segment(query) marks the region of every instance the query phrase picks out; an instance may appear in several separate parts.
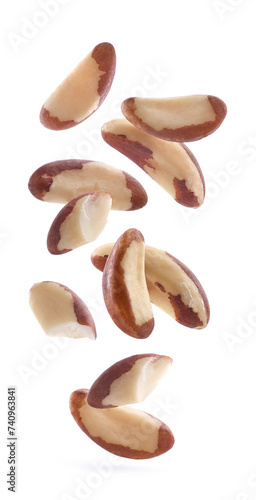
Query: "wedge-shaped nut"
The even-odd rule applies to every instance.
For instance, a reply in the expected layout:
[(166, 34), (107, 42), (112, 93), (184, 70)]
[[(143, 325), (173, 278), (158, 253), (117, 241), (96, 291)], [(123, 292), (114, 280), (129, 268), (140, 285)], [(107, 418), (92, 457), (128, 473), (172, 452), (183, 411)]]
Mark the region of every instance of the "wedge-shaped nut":
[(43, 281), (35, 284), (30, 290), (30, 295), (29, 300), (32, 310), (41, 326), (47, 335), (54, 337), (65, 337), (80, 338), (87, 337), (93, 340), (96, 339), (96, 330), (93, 318), (89, 310), (83, 301), (74, 292), (64, 285), (50, 281)]
[(104, 268), (102, 284), (103, 286), (103, 295), (107, 309), (112, 319), (117, 326), (128, 335), (137, 338), (145, 338), (149, 336), (154, 327), (154, 320), (145, 277), (145, 247), (143, 235), (136, 229), (129, 229), (123, 233), (114, 245), (110, 253)]
[(119, 361), (103, 372), (93, 384), (90, 389), (87, 399), (88, 404), (93, 407), (100, 408), (108, 408), (135, 403), (142, 402), (155, 388), (160, 380), (168, 370), (172, 363), (172, 359), (167, 356), (152, 354), (142, 354), (138, 355), (134, 355)]
[[(208, 299), (202, 286), (194, 274), (181, 262), (165, 251), (146, 245), (145, 248), (145, 272), (147, 285), (151, 302), (163, 310), (178, 322), (187, 327), (201, 329), (206, 327), (208, 323), (210, 315), (210, 311)], [(92, 252), (91, 259), (96, 268), (103, 271), (109, 254), (113, 246), (113, 242), (101, 246)]]
[(116, 455), (133, 459), (146, 459), (155, 457), (164, 453), (171, 449), (174, 443), (174, 438), (170, 429), (162, 422), (156, 418), (142, 411), (128, 407), (124, 407), (105, 409), (100, 409), (92, 408), (87, 402), (88, 389), (80, 389), (72, 393), (70, 397), (70, 411), (76, 422), (84, 433), (89, 437), (97, 444), (106, 450)]
[(56, 89), (45, 102), (41, 110), (40, 117), (41, 123), (46, 127), (53, 130), (61, 130), (70, 128), (80, 123), (97, 110), (109, 92), (115, 73), (116, 57), (114, 47), (109, 43), (105, 42), (96, 46), (78, 65), (65, 79)]
[[(95, 249), (91, 254), (91, 260), (93, 265), (99, 270), (103, 272), (106, 262), (111, 251), (114, 245), (114, 243), (106, 243)], [(146, 245), (145, 247), (145, 253), (146, 251)], [(145, 254), (145, 260), (146, 258), (146, 252)]]
[(95, 240), (105, 227), (112, 202), (111, 196), (107, 193), (97, 192), (89, 193), (79, 196), (64, 206), (57, 215), (50, 228), (47, 239), (47, 245), (49, 252), (56, 255), (66, 253), (80, 246)]
[(133, 125), (146, 132), (162, 139), (171, 141), (184, 142), (194, 141), (207, 136), (215, 131), (221, 124), (226, 116), (227, 110), (225, 103), (220, 99), (214, 96), (206, 95), (193, 95), (189, 96), (164, 98), (144, 98), (134, 97), (126, 99), (122, 104), (122, 111), (124, 115)]
[(133, 161), (174, 198), (179, 203), (188, 207), (199, 207), (203, 202), (205, 194), (205, 186), (202, 173), (197, 161), (189, 149), (185, 145), (174, 142), (165, 141), (155, 137), (135, 127), (125, 119), (115, 119), (105, 124), (102, 128), (102, 137), (109, 145), (113, 147)]
[(147, 193), (138, 181), (127, 173), (118, 169), (100, 162), (74, 159), (57, 161), (46, 164), (36, 170), (29, 179), (29, 190), (38, 199), (49, 202), (62, 203), (67, 203), (76, 197), (85, 193), (98, 191), (110, 193), (112, 199), (112, 209), (117, 210), (135, 210), (143, 207), (147, 202)]

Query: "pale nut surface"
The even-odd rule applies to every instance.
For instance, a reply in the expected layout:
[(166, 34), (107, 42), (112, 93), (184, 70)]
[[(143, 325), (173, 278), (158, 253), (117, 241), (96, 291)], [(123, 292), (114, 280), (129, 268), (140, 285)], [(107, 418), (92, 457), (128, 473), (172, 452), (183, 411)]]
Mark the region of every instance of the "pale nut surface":
[(145, 247), (143, 235), (136, 229), (127, 229), (120, 237), (114, 245), (110, 253), (104, 268), (102, 283), (104, 300), (108, 311), (112, 319), (117, 326), (128, 335), (137, 338), (145, 338), (150, 335), (154, 327), (154, 319), (145, 277)]
[(106, 97), (110, 89), (115, 74), (116, 58), (114, 47), (110, 43), (104, 42), (96, 46), (76, 67), (62, 82), (48, 98), (45, 102), (40, 113), (40, 121), (46, 127), (53, 130), (61, 130), (70, 128), (80, 123), (96, 111)]
[(96, 340), (96, 330), (93, 318), (88, 308), (81, 298), (70, 289), (59, 283), (50, 281), (38, 282), (30, 288), (29, 300), (30, 306), (36, 318), (44, 331), (48, 336), (55, 337), (59, 337), (82, 338), (87, 337), (93, 340)]
[(111, 208), (112, 201), (111, 197), (108, 193), (100, 192), (94, 192), (79, 196), (64, 206), (57, 215), (50, 228), (47, 239), (47, 247), (49, 252), (56, 255), (66, 253), (85, 244), (89, 243), (97, 238), (104, 228), (106, 224), (108, 215)]
[(132, 97), (125, 100), (122, 104), (122, 111), (125, 117), (136, 127), (163, 140), (182, 142), (188, 142), (201, 139), (213, 133), (221, 124), (226, 116), (227, 110), (225, 103), (217, 97), (209, 95), (191, 95), (189, 96), (184, 96), (164, 98), (152, 98)]
[(51, 162), (40, 167), (34, 172), (30, 178), (28, 187), (33, 196), (42, 201), (57, 203), (67, 203), (73, 199), (85, 193), (92, 192), (106, 192), (110, 194), (112, 199), (112, 210), (134, 210), (139, 209), (145, 206), (147, 202), (147, 193), (139, 182), (133, 177), (124, 171), (103, 163), (95, 161), (72, 159), (74, 160), (63, 160)]
[[(205, 292), (201, 284), (192, 271), (180, 261), (165, 251), (145, 244), (145, 276), (151, 302), (160, 308), (182, 325), (192, 328), (202, 329), (206, 327), (209, 321), (210, 315), (210, 309), (208, 300)], [(113, 242), (96, 248), (91, 255), (91, 259), (96, 268), (103, 271), (105, 264), (113, 246)]]
[(167, 372), (173, 363), (171, 357), (154, 354), (137, 354), (121, 360), (117, 362), (102, 373), (93, 384), (90, 389), (87, 399), (88, 404), (96, 408), (107, 408), (114, 407), (141, 402), (153, 391), (158, 384), (160, 380)]
[(205, 195), (205, 185), (203, 175), (196, 159), (188, 147), (183, 144), (165, 141), (155, 137), (137, 128), (127, 120), (123, 118), (112, 120), (104, 124), (102, 128), (102, 137), (108, 144), (126, 156), (134, 162), (177, 201), (184, 206), (196, 208), (202, 205)]
[(72, 393), (70, 397), (70, 411), (76, 422), (84, 433), (97, 444), (106, 450), (114, 454), (125, 458), (136, 459), (149, 459), (160, 455), (171, 449), (174, 443), (174, 438), (172, 433), (168, 426), (156, 418), (142, 411), (125, 406), (123, 407), (104, 409), (97, 409), (90, 406), (87, 402), (88, 389), (80, 389)]

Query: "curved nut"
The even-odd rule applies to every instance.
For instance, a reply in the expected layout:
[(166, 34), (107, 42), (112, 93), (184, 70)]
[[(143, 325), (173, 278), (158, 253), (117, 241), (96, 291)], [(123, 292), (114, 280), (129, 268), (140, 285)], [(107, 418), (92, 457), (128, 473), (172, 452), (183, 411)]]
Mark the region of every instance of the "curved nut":
[(190, 150), (185, 145), (174, 142), (167, 142), (153, 136), (135, 127), (125, 119), (115, 119), (103, 125), (102, 130), (102, 137), (108, 144), (122, 153), (137, 164), (141, 168), (179, 203), (188, 207), (199, 207), (203, 202), (205, 194), (205, 187), (203, 175), (197, 161)]
[(146, 98), (134, 97), (126, 99), (122, 104), (122, 111), (124, 115), (132, 124), (140, 129), (161, 139), (170, 141), (185, 142), (193, 141), (201, 139), (213, 133), (221, 124), (226, 116), (227, 110), (225, 103), (220, 99), (214, 96), (206, 95), (193, 95), (189, 96), (164, 98)]
[[(201, 329), (206, 327), (209, 321), (210, 313), (210, 309), (208, 299), (202, 286), (194, 274), (181, 262), (165, 251), (146, 245), (145, 248), (145, 272), (147, 285), (151, 302), (163, 310), (181, 324), (187, 327)], [(103, 271), (108, 256), (114, 244), (112, 243), (101, 246), (92, 252), (91, 259), (96, 268)]]
[(152, 354), (142, 354), (138, 355), (134, 355), (119, 361), (103, 372), (93, 384), (90, 389), (87, 399), (88, 404), (93, 407), (100, 408), (110, 408), (133, 403), (142, 402), (155, 388), (160, 380), (168, 370), (172, 363), (172, 359), (167, 356)]
[(204, 291), (200, 283), (192, 272), (181, 262), (168, 253), (147, 245), (146, 254), (145, 269), (147, 284), (150, 296), (152, 302), (174, 318), (178, 322), (187, 327), (201, 329), (207, 326), (209, 320), (210, 312), (208, 300)]
[(107, 193), (95, 192), (97, 193), (89, 193), (79, 196), (64, 206), (60, 211), (54, 220), (50, 228), (47, 239), (47, 245), (49, 252), (56, 255), (66, 253), (80, 246), (95, 240), (105, 227), (112, 202), (111, 196)]
[(97, 110), (106, 97), (110, 89), (115, 74), (116, 58), (114, 47), (109, 43), (105, 42), (96, 46), (61, 83), (45, 102), (40, 113), (40, 121), (46, 127), (53, 130), (61, 130), (70, 128), (82, 122)]
[(152, 310), (145, 277), (145, 248), (144, 239), (141, 233), (136, 229), (130, 229), (123, 233), (114, 245), (109, 255), (104, 269), (102, 282), (103, 286), (103, 295), (107, 309), (112, 319), (117, 326), (128, 335), (137, 338), (145, 338), (149, 336), (152, 331), (154, 326), (154, 322)]
[(93, 340), (96, 339), (96, 330), (93, 318), (89, 310), (80, 297), (67, 287), (58, 283), (50, 281), (45, 281), (34, 284), (30, 290), (30, 295), (29, 299), (30, 305), (35, 316), (43, 329), (48, 336), (57, 337), (63, 337), (80, 338), (87, 337)]
[(128, 407), (124, 407), (105, 409), (100, 409), (92, 408), (87, 402), (88, 389), (80, 389), (72, 393), (70, 397), (70, 410), (74, 419), (83, 432), (97, 444), (109, 452), (122, 457), (134, 459), (146, 459), (158, 456), (166, 452), (171, 449), (174, 443), (174, 438), (172, 433), (168, 426), (156, 418), (142, 411)]
[(141, 208), (147, 204), (147, 193), (138, 181), (127, 173), (118, 169), (100, 162), (74, 159), (75, 160), (67, 160), (55, 161), (44, 165), (36, 170), (30, 178), (28, 187), (30, 191), (37, 199), (49, 202), (60, 203), (67, 203), (76, 197), (88, 192), (94, 192), (98, 191), (110, 193), (112, 200), (112, 210), (135, 210)]

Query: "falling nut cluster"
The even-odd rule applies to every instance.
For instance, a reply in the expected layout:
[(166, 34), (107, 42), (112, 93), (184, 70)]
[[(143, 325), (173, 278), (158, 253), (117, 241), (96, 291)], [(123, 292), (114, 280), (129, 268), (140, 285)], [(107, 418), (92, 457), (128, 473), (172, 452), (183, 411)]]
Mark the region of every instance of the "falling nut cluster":
[(144, 244), (144, 236), (136, 229), (129, 229), (122, 234), (115, 244), (106, 244), (94, 250), (91, 256), (91, 260), (95, 267), (103, 272), (103, 295), (108, 312), (117, 326), (127, 334), (135, 338), (147, 338), (151, 333), (154, 327), (154, 321), (151, 303), (159, 307), (181, 324), (187, 327), (201, 329), (207, 326), (210, 314), (208, 299), (202, 286), (194, 274), (181, 262), (165, 251)]
[(202, 205), (205, 195), (205, 184), (203, 175), (199, 165), (193, 154), (183, 141), (189, 142), (201, 139), (212, 133), (220, 126), (226, 115), (227, 109), (225, 103), (217, 97), (204, 95), (194, 95), (190, 96), (165, 98), (128, 98), (122, 104), (121, 108), (125, 118), (112, 120), (102, 126), (102, 137), (108, 144), (132, 160), (163, 188), (179, 203), (188, 207), (196, 208)]
[(172, 363), (172, 359), (167, 356), (152, 354), (143, 354), (129, 357), (119, 361), (103, 372), (93, 384), (89, 391), (85, 389), (76, 390), (70, 396), (70, 410), (79, 427), (95, 442), (108, 451), (123, 457), (135, 459), (145, 459), (155, 457), (171, 449), (174, 443), (174, 437), (169, 427), (155, 417), (140, 410), (134, 409), (126, 405), (143, 401), (152, 391), (160, 380), (168, 370)]
[[(141, 168), (179, 203), (187, 207), (196, 208), (202, 205), (205, 194), (205, 185), (202, 172), (194, 155), (184, 143), (199, 140), (214, 132), (224, 120), (227, 110), (223, 101), (214, 96), (193, 95), (184, 97), (152, 98), (129, 97), (122, 104), (121, 109), (125, 118), (112, 120), (102, 126), (102, 136), (105, 142), (129, 158)], [(103, 273), (102, 286), (106, 308), (116, 326), (126, 334), (137, 339), (145, 339), (152, 333), (154, 325), (152, 302), (182, 325), (191, 328), (201, 329), (207, 326), (210, 314), (209, 304), (204, 289), (193, 273), (181, 262), (167, 252), (145, 244), (143, 235), (134, 227), (123, 232), (116, 242), (103, 245), (91, 253), (92, 264)], [(127, 458), (142, 459), (158, 456), (172, 448), (174, 440), (171, 430), (160, 420), (140, 410), (136, 410), (127, 405), (143, 401), (152, 391), (172, 364), (172, 359), (165, 355), (139, 354), (119, 361), (103, 372), (90, 388), (73, 391), (70, 398), (70, 411), (81, 430), (96, 443), (108, 451)], [(146, 191), (136, 179), (126, 172), (101, 162), (77, 159), (56, 161), (42, 165), (29, 178), (29, 191), (38, 200), (64, 205), (51, 224), (47, 238), (47, 250), (54, 255), (66, 253), (95, 240), (104, 229), (110, 210), (130, 211), (143, 208), (148, 200)], [(110, 90), (115, 73), (116, 59), (114, 47), (109, 43), (100, 43), (89, 53), (45, 101), (40, 114), (40, 121), (47, 128), (58, 131), (74, 127), (92, 115), (100, 106)], [(50, 336), (65, 336), (75, 339), (86, 337), (95, 341), (97, 336), (96, 327), (89, 309), (80, 297), (65, 285), (51, 281), (43, 281), (32, 286), (30, 290), (30, 306), (43, 330)]]

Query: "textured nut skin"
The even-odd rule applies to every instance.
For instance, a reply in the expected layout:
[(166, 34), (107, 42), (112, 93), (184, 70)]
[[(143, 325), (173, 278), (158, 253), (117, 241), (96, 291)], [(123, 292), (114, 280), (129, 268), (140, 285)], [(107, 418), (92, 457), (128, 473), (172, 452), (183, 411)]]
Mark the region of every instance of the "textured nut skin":
[(188, 207), (196, 208), (202, 205), (205, 195), (205, 185), (203, 175), (197, 161), (192, 153), (186, 145), (175, 142), (168, 142), (155, 137), (137, 128), (125, 119), (116, 119), (104, 124), (102, 128), (102, 137), (108, 144), (126, 156), (134, 162), (141, 168), (156, 182), (164, 189), (179, 203)]
[[(46, 333), (51, 336), (67, 336), (75, 338), (80, 338), (84, 336), (88, 336), (93, 339), (96, 339), (96, 327), (92, 316), (87, 306), (78, 295), (65, 285), (51, 281), (38, 282), (30, 288), (30, 305), (38, 321)], [(77, 326), (79, 325), (88, 327), (88, 329), (82, 329)], [(63, 331), (61, 332), (62, 327)]]
[[(107, 193), (95, 192), (93, 193), (87, 193), (72, 200), (60, 210), (53, 222), (48, 233), (47, 242), (47, 246), (48, 250), (51, 254), (58, 255), (68, 252), (82, 245), (93, 241), (100, 233), (104, 228), (111, 205), (111, 196)], [(82, 222), (87, 223), (88, 237), (83, 234), (83, 226)], [(100, 224), (98, 228), (96, 227), (97, 219), (98, 214)], [(81, 222), (83, 210), (85, 214), (85, 219)], [(90, 219), (90, 210), (95, 209)], [(66, 241), (67, 245), (62, 242)]]
[[(104, 409), (97, 409), (90, 407), (87, 402), (88, 389), (80, 389), (71, 394), (69, 403), (71, 413), (74, 419), (83, 432), (97, 444), (109, 452), (125, 458), (136, 459), (149, 459), (160, 455), (171, 449), (174, 443), (174, 438), (172, 433), (168, 426), (156, 418), (144, 412), (127, 407)], [(98, 432), (94, 432), (96, 428)], [(111, 438), (114, 434), (114, 439)]]
[(149, 336), (154, 327), (154, 320), (146, 283), (144, 270), (145, 260), (145, 251), (143, 235), (136, 229), (129, 229), (122, 234), (113, 247), (108, 258), (104, 268), (102, 284), (103, 288), (103, 295), (107, 309), (112, 319), (117, 326), (128, 335), (137, 338), (145, 338)]
[[(206, 327), (209, 321), (210, 315), (210, 309), (208, 300), (205, 292), (200, 282), (188, 267), (167, 252), (145, 244), (145, 272), (148, 289), (151, 302), (159, 307), (181, 324), (187, 327), (201, 329)], [(103, 271), (106, 262), (109, 254), (113, 246), (112, 242), (95, 249), (91, 256), (91, 260), (97, 269)]]
[[(87, 399), (89, 405), (96, 408), (109, 408), (143, 401), (154, 389), (160, 379), (166, 372), (172, 363), (172, 359), (168, 357), (149, 353), (151, 354), (137, 354), (121, 360), (117, 362), (104, 371), (97, 379), (90, 388)], [(112, 404), (114, 400), (116, 404)]]
[(96, 111), (106, 97), (111, 87), (115, 72), (116, 58), (114, 47), (110, 43), (104, 42), (96, 46), (61, 83), (44, 103), (40, 113), (40, 122), (47, 128), (54, 130), (61, 130), (70, 128), (80, 123), (89, 117), (92, 113)]
[(224, 102), (220, 99), (214, 96), (208, 95), (192, 95), (191, 96), (164, 98), (148, 98), (132, 97), (125, 100), (122, 104), (122, 111), (125, 117), (136, 127), (163, 140), (182, 142), (188, 142), (201, 139), (213, 133), (222, 123), (227, 113), (227, 108)]
[(74, 160), (63, 160), (51, 162), (40, 167), (34, 172), (30, 178), (28, 186), (31, 193), (39, 200), (57, 203), (67, 203), (78, 196), (88, 192), (108, 192), (112, 198), (112, 209), (117, 210), (134, 210), (139, 209), (145, 206), (147, 202), (147, 193), (139, 182), (133, 177), (125, 172), (103, 163), (94, 161), (72, 159)]

